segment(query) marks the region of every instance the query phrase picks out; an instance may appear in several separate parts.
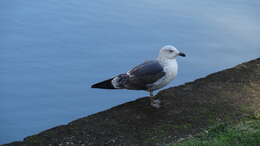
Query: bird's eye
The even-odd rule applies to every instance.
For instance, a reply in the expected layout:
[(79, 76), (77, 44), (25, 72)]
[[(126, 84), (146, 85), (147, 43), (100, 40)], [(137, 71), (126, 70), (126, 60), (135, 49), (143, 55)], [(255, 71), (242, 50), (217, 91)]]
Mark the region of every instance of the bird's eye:
[(170, 53), (175, 52), (173, 50), (169, 50)]

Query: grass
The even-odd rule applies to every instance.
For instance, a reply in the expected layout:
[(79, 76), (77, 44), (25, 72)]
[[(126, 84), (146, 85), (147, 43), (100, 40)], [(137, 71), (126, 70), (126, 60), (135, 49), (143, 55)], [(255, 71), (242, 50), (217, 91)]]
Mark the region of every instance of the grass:
[(241, 121), (241, 122), (234, 125), (221, 124), (212, 128), (211, 128), (207, 131), (195, 137), (188, 138), (173, 144), (167, 145), (170, 146), (235, 146), (260, 146), (260, 117), (255, 117), (253, 118), (248, 119)]

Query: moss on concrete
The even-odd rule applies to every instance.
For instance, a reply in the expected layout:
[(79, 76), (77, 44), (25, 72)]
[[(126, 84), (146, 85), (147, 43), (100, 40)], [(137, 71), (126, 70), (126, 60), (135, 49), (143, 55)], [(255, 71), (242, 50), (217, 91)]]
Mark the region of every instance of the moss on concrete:
[(232, 124), (233, 123), (228, 124), (224, 123), (213, 126), (215, 127), (210, 128), (205, 132), (198, 135), (194, 137), (190, 137), (174, 143), (166, 146), (170, 146), (235, 146), (233, 145), (240, 146), (259, 146), (260, 144), (260, 118), (248, 118), (242, 120), (238, 123)]

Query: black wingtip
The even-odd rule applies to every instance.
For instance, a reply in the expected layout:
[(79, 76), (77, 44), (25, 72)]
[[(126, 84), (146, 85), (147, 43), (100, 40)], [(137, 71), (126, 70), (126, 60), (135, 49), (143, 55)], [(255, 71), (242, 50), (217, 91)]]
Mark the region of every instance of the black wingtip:
[(115, 89), (111, 82), (112, 81), (112, 77), (111, 79), (106, 80), (92, 85), (91, 88), (95, 88), (108, 89)]
[(97, 85), (98, 84), (95, 84), (91, 85), (91, 88), (98, 88)]

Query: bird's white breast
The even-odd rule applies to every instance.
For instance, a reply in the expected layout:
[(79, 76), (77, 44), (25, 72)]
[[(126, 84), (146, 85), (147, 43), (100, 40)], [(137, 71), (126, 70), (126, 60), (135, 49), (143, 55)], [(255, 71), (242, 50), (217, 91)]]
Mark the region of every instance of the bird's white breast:
[(174, 58), (173, 60), (166, 60), (162, 62), (163, 68), (165, 73), (166, 73), (164, 77), (154, 83), (152, 89), (153, 90), (159, 89), (165, 86), (173, 80), (177, 75), (178, 67), (177, 62)]

